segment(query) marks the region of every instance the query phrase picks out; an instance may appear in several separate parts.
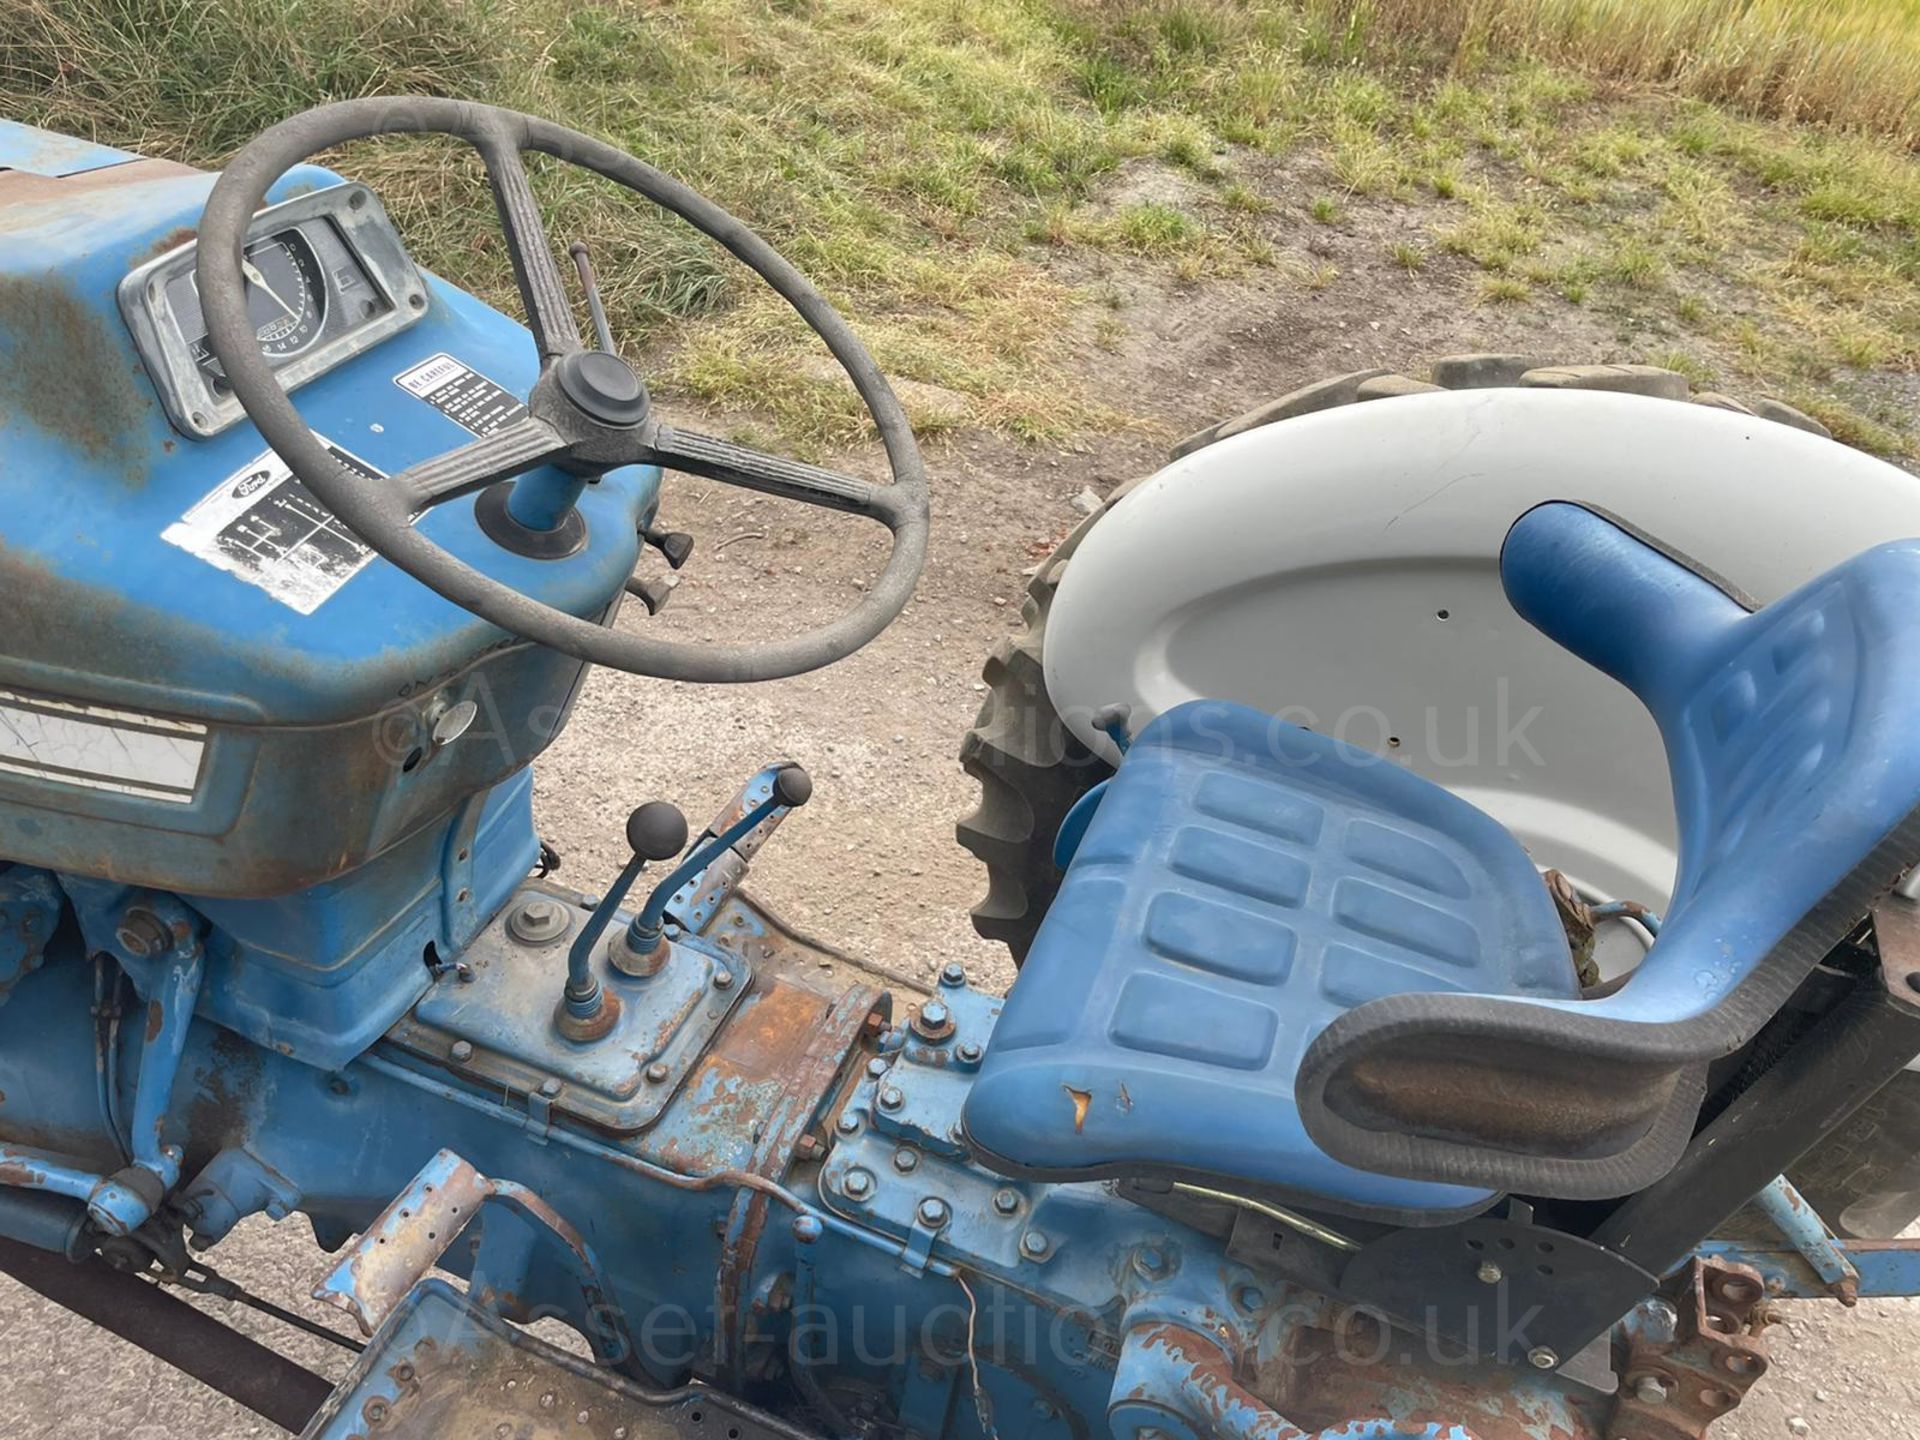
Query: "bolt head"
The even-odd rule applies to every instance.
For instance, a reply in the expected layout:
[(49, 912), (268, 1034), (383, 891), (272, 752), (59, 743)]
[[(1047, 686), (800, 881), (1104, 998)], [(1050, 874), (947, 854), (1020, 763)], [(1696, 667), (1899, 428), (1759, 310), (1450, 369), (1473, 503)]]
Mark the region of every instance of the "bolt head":
[(571, 929), (572, 917), (567, 907), (554, 899), (544, 896), (532, 896), (523, 901), (510, 912), (507, 921), (507, 930), (510, 937), (526, 945), (545, 945), (562, 937)]
[(928, 1197), (920, 1202), (916, 1212), (919, 1222), (931, 1228), (938, 1228), (945, 1225), (949, 1217), (949, 1209), (946, 1203), (937, 1197)]
[(897, 1087), (889, 1086), (881, 1090), (878, 1097), (881, 1108), (890, 1111), (899, 1109), (904, 1103), (904, 1095)]
[(1504, 1272), (1499, 1265), (1491, 1261), (1483, 1261), (1478, 1267), (1476, 1273), (1478, 1280), (1482, 1283), (1490, 1285), (1497, 1284), (1504, 1278)]
[(855, 1168), (847, 1171), (842, 1180), (842, 1192), (852, 1199), (858, 1200), (866, 1198), (873, 1192), (875, 1183), (871, 1173), (863, 1169)]
[(949, 1009), (939, 1000), (930, 1000), (921, 1007), (921, 1015), (929, 1026), (938, 1027), (947, 1023), (951, 1019)]
[(1037, 1259), (1045, 1256), (1050, 1248), (1050, 1241), (1044, 1233), (1037, 1230), (1028, 1230), (1022, 1237), (1020, 1244), (1021, 1252), (1028, 1257)]
[(964, 966), (957, 962), (949, 962), (941, 969), (940, 980), (942, 985), (956, 988), (966, 985), (966, 972)]
[(657, 1084), (666, 1081), (670, 1073), (669, 1068), (664, 1062), (656, 1061), (646, 1067), (645, 1077), (648, 1082)]
[(968, 1064), (978, 1063), (983, 1055), (983, 1048), (976, 1042), (965, 1042), (958, 1047), (958, 1056), (961, 1061)]
[(1019, 1193), (1009, 1188), (1001, 1188), (993, 1195), (993, 1206), (996, 1212), (1002, 1215), (1013, 1215), (1019, 1210), (1021, 1202)]
[(731, 988), (734, 983), (734, 977), (731, 971), (723, 967), (716, 969), (712, 981), (713, 989), (724, 990)]
[(450, 1057), (456, 1062), (463, 1063), (471, 1059), (474, 1052), (474, 1046), (466, 1040), (460, 1040), (453, 1043), (450, 1049)]
[(880, 1057), (875, 1057), (869, 1060), (866, 1069), (869, 1076), (873, 1078), (877, 1078), (885, 1074), (889, 1068), (889, 1062)]
[(919, 1157), (916, 1151), (907, 1147), (902, 1147), (895, 1152), (892, 1158), (893, 1167), (900, 1173), (911, 1173), (918, 1167)]
[(1557, 1353), (1548, 1347), (1541, 1346), (1530, 1350), (1527, 1357), (1529, 1362), (1534, 1368), (1545, 1371), (1555, 1369), (1560, 1362)]
[(548, 1098), (558, 1097), (562, 1089), (562, 1082), (556, 1078), (550, 1077), (542, 1081), (539, 1093)]
[(850, 1135), (858, 1132), (861, 1123), (858, 1115), (849, 1110), (839, 1116), (836, 1122), (836, 1130), (843, 1135)]

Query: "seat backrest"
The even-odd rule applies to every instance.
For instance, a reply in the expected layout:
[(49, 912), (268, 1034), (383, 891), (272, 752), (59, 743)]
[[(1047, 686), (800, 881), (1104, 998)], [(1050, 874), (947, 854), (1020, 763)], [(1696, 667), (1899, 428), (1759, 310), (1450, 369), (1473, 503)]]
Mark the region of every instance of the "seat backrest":
[[(1355, 1008), (1329, 1026), (1306, 1055), (1296, 1086), (1308, 1132), (1335, 1157), (1389, 1173), (1586, 1199), (1633, 1192), (1669, 1169), (1693, 1132), (1707, 1063), (1745, 1045), (1848, 929), (1920, 858), (1920, 540), (1886, 544), (1848, 561), (1757, 612), (1720, 581), (1607, 514), (1557, 501), (1534, 508), (1512, 526), (1501, 557), (1503, 583), (1516, 610), (1538, 629), (1632, 690), (1655, 718), (1665, 741), (1680, 834), (1680, 871), (1661, 935), (1626, 984), (1603, 1000), (1559, 1001), (1487, 996), (1394, 996)], [(1531, 1106), (1475, 1104), (1493, 1094), (1538, 1097)]]

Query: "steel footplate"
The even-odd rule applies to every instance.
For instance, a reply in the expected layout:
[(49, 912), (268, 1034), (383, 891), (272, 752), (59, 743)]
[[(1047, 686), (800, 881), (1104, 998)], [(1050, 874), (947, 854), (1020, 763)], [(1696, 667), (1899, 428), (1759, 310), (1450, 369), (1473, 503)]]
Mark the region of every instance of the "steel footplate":
[(420, 1283), (394, 1311), (349, 1374), (308, 1425), (301, 1440), (677, 1440), (818, 1440), (744, 1403), (702, 1386), (656, 1393), (539, 1340), (476, 1305), (464, 1292), (435, 1277)]

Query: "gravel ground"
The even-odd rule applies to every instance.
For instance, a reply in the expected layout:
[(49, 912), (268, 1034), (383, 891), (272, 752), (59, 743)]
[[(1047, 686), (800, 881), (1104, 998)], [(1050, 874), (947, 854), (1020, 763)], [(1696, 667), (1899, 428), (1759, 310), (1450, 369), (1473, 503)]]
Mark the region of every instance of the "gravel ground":
[[(618, 865), (621, 818), (640, 799), (670, 797), (699, 825), (757, 766), (780, 754), (805, 762), (817, 781), (816, 797), (757, 862), (753, 887), (796, 923), (873, 959), (928, 975), (952, 958), (996, 984), (1011, 978), (1002, 954), (974, 938), (965, 912), (982, 888), (974, 863), (952, 840), (952, 825), (974, 802), (954, 751), (979, 702), (978, 664), (1017, 620), (1023, 573), (1079, 519), (1071, 499), (1154, 465), (1166, 439), (1320, 375), (1376, 364), (1406, 367), (1447, 351), (1518, 348), (1572, 360), (1633, 357), (1598, 319), (1475, 311), (1445, 287), (1387, 293), (1360, 284), (1311, 298), (1273, 282), (1263, 287), (1131, 291), (1132, 335), (1117, 353), (1089, 353), (1089, 371), (1146, 411), (1142, 429), (1054, 450), (967, 432), (930, 453), (936, 495), (933, 557), (913, 605), (883, 638), (832, 670), (773, 684), (721, 690), (595, 674), (568, 732), (538, 767), (541, 825), (567, 857), (563, 879), (592, 890)], [(789, 632), (850, 602), (876, 571), (882, 546), (855, 523), (701, 483), (674, 482), (664, 512), (671, 524), (699, 532), (702, 546), (670, 608), (651, 627), (692, 641)], [(231, 1440), (276, 1432), (239, 1407), (0, 1278), (0, 1440)], [(1714, 1435), (1732, 1440), (1807, 1434), (1862, 1440), (1920, 1435), (1920, 1307), (1883, 1301), (1846, 1313), (1833, 1306), (1791, 1305), (1772, 1376)], [(212, 1257), (223, 1270), (278, 1302), (320, 1314), (304, 1297), (322, 1262), (302, 1221), (248, 1224)], [(237, 1311), (233, 1320), (329, 1374), (343, 1369), (342, 1352)], [(877, 477), (871, 454), (847, 458), (848, 468)]]

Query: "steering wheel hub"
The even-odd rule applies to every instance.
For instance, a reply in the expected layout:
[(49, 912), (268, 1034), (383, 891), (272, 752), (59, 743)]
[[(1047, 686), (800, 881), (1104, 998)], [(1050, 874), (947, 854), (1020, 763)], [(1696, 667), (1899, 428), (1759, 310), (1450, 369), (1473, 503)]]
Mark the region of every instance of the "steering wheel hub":
[(647, 418), (651, 403), (645, 383), (621, 357), (600, 350), (572, 352), (557, 359), (551, 368), (559, 391), (582, 413), (603, 425), (624, 427), (637, 426)]

